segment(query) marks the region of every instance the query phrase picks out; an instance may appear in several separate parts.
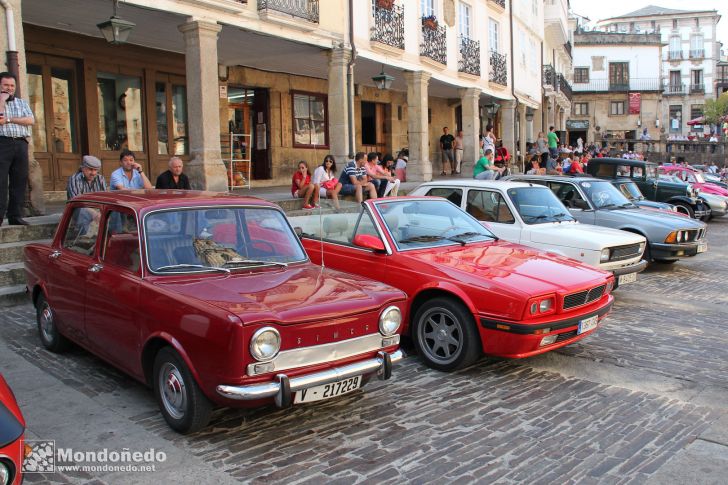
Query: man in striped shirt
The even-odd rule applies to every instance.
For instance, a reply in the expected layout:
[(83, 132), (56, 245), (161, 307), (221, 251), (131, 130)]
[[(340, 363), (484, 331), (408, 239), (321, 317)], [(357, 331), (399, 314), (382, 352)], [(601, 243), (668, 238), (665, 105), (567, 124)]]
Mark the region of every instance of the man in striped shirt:
[(31, 128), (35, 120), (32, 112), (27, 102), (14, 96), (16, 89), (16, 76), (8, 72), (1, 72), (0, 77), (0, 225), (7, 212), (9, 225), (28, 225), (22, 217), (29, 171), (28, 148), (28, 138), (31, 134)]
[(98, 173), (101, 168), (101, 161), (96, 157), (91, 155), (87, 155), (83, 157), (81, 166), (78, 172), (69, 177), (67, 185), (67, 198), (69, 200), (78, 195), (92, 192), (105, 191), (107, 190), (104, 176)]

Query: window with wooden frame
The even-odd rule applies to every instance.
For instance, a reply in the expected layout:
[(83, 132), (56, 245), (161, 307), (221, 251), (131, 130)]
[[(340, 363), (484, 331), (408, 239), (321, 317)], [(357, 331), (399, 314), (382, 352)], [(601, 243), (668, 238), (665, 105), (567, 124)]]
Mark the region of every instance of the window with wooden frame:
[(629, 62), (609, 62), (609, 80), (610, 86), (618, 87), (622, 87), (624, 86), (629, 87)]
[(590, 114), (589, 113), (589, 104), (585, 102), (580, 102), (582, 103), (574, 103), (574, 115), (578, 116), (582, 116)]
[(610, 116), (615, 116), (624, 115), (626, 110), (626, 101), (610, 101)]
[(328, 147), (328, 128), (326, 95), (322, 94), (299, 92), (292, 92), (293, 143), (294, 147), (312, 147), (317, 146)]
[(589, 83), (589, 67), (575, 67), (574, 70), (574, 83)]

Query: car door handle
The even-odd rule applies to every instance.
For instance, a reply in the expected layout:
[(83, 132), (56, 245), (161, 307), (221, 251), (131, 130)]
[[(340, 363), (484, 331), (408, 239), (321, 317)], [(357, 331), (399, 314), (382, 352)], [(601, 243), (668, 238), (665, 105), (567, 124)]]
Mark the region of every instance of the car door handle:
[(98, 263), (89, 267), (88, 270), (89, 272), (96, 273), (100, 272), (103, 268), (103, 265)]
[(51, 259), (56, 259), (62, 255), (61, 251), (57, 250), (55, 250), (51, 252), (48, 257)]

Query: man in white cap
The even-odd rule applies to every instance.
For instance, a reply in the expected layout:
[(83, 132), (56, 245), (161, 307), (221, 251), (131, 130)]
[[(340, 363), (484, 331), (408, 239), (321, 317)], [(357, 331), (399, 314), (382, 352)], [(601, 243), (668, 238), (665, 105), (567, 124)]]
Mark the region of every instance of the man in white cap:
[(91, 192), (105, 191), (107, 190), (104, 176), (98, 173), (101, 168), (101, 162), (97, 157), (90, 155), (85, 155), (82, 160), (82, 163), (78, 172), (69, 177), (67, 185), (67, 197), (69, 200), (78, 195)]

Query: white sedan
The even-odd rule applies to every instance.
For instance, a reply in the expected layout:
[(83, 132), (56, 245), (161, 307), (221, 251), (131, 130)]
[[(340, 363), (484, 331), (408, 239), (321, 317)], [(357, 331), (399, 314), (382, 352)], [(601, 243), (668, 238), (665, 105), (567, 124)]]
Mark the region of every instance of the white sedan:
[(615, 274), (617, 285), (635, 281), (637, 273), (643, 270), (647, 264), (642, 258), (647, 239), (640, 235), (616, 229), (579, 223), (570, 215), (569, 211), (547, 187), (519, 182), (470, 180), (462, 179), (449, 181), (435, 181), (422, 184), (408, 194), (415, 196), (437, 196), (446, 198), (473, 216), (500, 238), (512, 242), (563, 255)]

